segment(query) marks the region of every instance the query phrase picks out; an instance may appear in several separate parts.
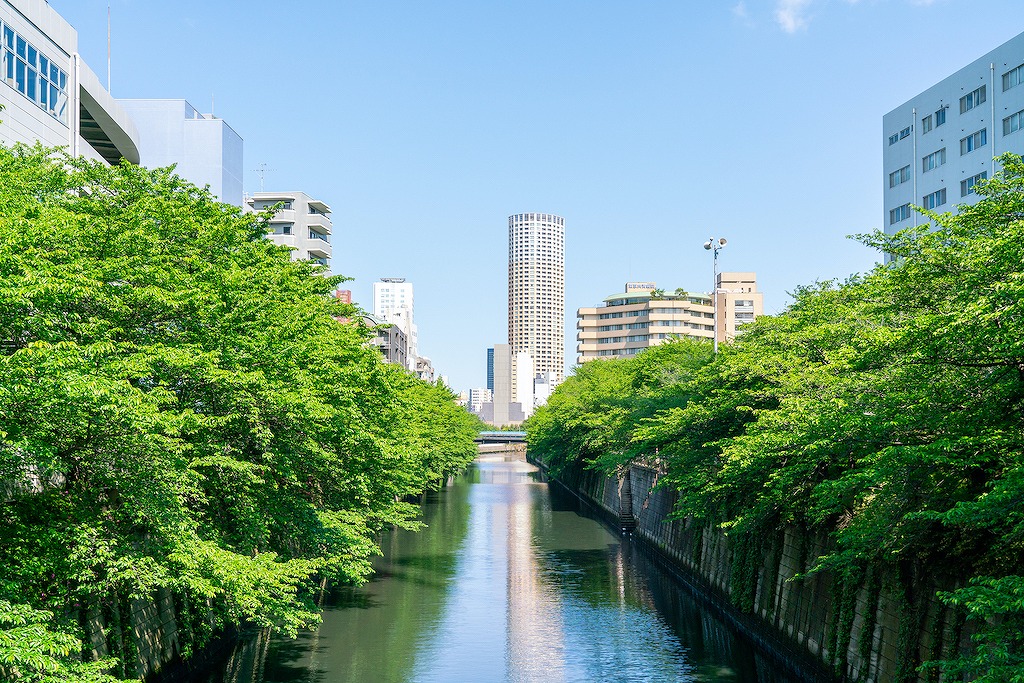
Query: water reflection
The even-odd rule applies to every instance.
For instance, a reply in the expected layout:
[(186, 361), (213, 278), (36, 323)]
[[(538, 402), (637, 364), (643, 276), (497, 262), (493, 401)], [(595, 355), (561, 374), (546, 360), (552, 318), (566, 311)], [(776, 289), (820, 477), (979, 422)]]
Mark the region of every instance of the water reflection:
[(549, 486), (521, 456), (481, 455), (472, 470), (423, 505), (427, 528), (417, 533), (397, 532), (389, 535), (374, 578), (366, 586), (338, 591), (325, 607), (323, 626), (292, 641), (260, 635), (239, 644), (221, 670), (207, 680), (211, 683), (254, 683), (488, 681), (515, 683), (597, 681), (791, 681), (693, 601), (674, 580), (595, 520), (578, 511), (576, 498)]

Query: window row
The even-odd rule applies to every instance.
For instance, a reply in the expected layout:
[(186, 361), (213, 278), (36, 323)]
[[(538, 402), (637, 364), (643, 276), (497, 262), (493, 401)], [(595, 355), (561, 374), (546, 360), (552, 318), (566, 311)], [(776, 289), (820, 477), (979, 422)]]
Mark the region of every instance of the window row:
[(1021, 127), (1022, 119), (1024, 119), (1024, 109), (1004, 119), (1003, 120), (1003, 134), (1008, 135), (1019, 130)]
[(927, 172), (946, 163), (946, 148), (941, 149), (922, 158), (922, 172)]
[(961, 155), (967, 154), (987, 144), (987, 129), (982, 129), (960, 140), (960, 151)]
[(891, 135), (889, 138), (889, 145), (892, 145), (901, 140), (909, 136), (913, 127), (909, 126), (900, 131), (896, 134)]
[(986, 86), (982, 85), (982, 86), (960, 98), (960, 113), (963, 114), (986, 101)]
[(934, 127), (938, 127), (942, 125), (946, 122), (946, 107), (941, 107), (933, 113), (922, 118), (922, 134), (925, 134), (931, 131)]
[(923, 208), (931, 210), (946, 203), (946, 189), (942, 188), (923, 197), (922, 204)]
[(889, 187), (892, 188), (910, 180), (910, 166), (908, 165), (900, 169), (889, 174)]
[(890, 210), (890, 225), (895, 224), (907, 219), (910, 215), (910, 204), (908, 203)]
[(2, 24), (2, 53), (3, 63), (0, 67), (0, 71), (7, 83), (56, 119), (66, 125), (68, 121), (68, 80), (66, 72), (55, 64), (17, 33), (8, 25)]
[(964, 197), (970, 194), (974, 193), (974, 187), (979, 181), (987, 179), (987, 172), (983, 172), (960, 182), (961, 197)]
[(1002, 89), (1004, 92), (1015, 86), (1020, 84), (1022, 75), (1024, 75), (1024, 63), (1002, 75)]

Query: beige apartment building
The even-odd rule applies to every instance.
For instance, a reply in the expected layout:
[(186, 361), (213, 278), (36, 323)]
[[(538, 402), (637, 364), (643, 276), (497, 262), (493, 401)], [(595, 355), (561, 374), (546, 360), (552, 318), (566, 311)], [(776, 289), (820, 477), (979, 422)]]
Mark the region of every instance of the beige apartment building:
[[(625, 291), (606, 298), (603, 306), (577, 309), (577, 363), (582, 363), (599, 358), (632, 356), (649, 347), (663, 343), (667, 340), (684, 336), (713, 340), (716, 333), (715, 318), (715, 303), (711, 294), (659, 290), (655, 282), (632, 282), (626, 284)], [(762, 295), (756, 289), (755, 273), (720, 273), (716, 284), (720, 314), (719, 341), (733, 339), (742, 325), (755, 319), (763, 310)]]

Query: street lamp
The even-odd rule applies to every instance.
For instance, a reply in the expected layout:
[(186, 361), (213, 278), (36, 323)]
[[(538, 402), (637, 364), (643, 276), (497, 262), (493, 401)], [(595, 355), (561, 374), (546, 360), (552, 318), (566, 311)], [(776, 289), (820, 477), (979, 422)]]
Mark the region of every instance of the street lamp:
[(718, 238), (711, 238), (703, 245), (706, 250), (713, 251), (713, 288), (712, 292), (714, 311), (714, 329), (713, 350), (716, 355), (718, 351), (718, 344), (719, 316), (717, 290), (717, 262), (719, 251), (726, 246), (727, 240), (723, 237)]

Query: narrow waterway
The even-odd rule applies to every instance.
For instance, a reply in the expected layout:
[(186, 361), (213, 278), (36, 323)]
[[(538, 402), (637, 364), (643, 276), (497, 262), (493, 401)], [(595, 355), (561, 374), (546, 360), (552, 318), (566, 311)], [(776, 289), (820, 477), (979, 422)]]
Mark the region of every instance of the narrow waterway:
[(782, 683), (793, 681), (755, 648), (701, 608), (672, 577), (582, 509), (574, 496), (544, 482), (539, 472), (518, 454), (485, 454), (452, 485), (428, 497), (424, 505), (426, 528), (416, 533), (396, 532), (388, 536), (376, 576), (365, 586), (338, 591), (325, 606), (321, 628), (292, 640), (257, 636), (241, 642), (207, 683), (317, 683), (484, 682), (723, 681)]

